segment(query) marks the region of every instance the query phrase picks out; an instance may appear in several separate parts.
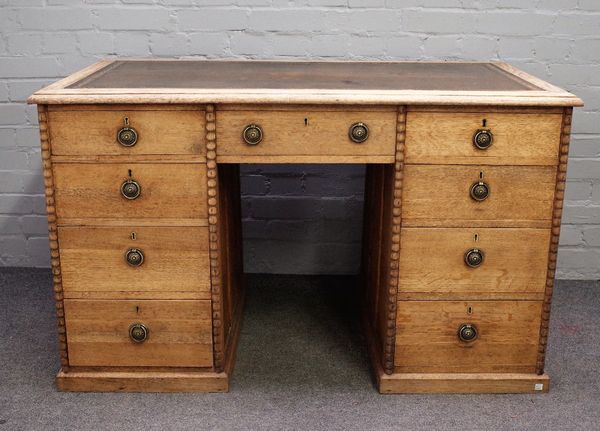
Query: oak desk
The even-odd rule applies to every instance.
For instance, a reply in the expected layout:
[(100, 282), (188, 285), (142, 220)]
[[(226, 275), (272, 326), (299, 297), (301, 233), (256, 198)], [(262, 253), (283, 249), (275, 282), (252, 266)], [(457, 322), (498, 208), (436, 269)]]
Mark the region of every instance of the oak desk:
[(239, 180), (239, 163), (367, 163), (362, 269), (364, 318), (372, 365), (381, 393), (430, 392), (547, 392), (549, 383), (544, 364), (567, 163), (572, 107), (581, 105), (579, 98), (503, 63), (304, 62), (131, 60), (101, 61), (34, 94), (28, 101), (38, 105), (62, 369), (57, 376), (58, 389), (78, 391), (226, 391), (233, 368), (243, 304)]

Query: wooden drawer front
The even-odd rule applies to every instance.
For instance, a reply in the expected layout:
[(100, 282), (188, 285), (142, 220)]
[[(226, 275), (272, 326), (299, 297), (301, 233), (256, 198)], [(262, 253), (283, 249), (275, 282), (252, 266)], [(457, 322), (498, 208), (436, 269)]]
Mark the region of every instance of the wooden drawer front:
[[(177, 367), (212, 367), (211, 307), (209, 301), (154, 301), (132, 300), (115, 301), (93, 300), (71, 300), (64, 301), (69, 358), (70, 365), (77, 366), (154, 366)], [(130, 325), (139, 323), (148, 327), (148, 337), (145, 342), (138, 343), (131, 341), (129, 334)]]
[[(509, 295), (519, 293), (537, 293), (542, 298), (545, 287), (550, 233), (550, 229), (506, 228), (497, 229), (485, 228), (474, 229), (452, 228), (403, 228), (401, 232), (400, 275), (400, 296), (406, 298), (425, 293), (433, 298), (441, 296), (472, 297), (476, 295), (488, 295), (488, 299), (502, 295)], [(485, 258), (479, 267), (469, 267), (465, 262), (465, 253), (476, 248)]]
[[(463, 113), (409, 112), (407, 116), (406, 143), (406, 163), (458, 164), (498, 164), (521, 165), (556, 165), (558, 161), (558, 150), (562, 120), (562, 114), (490, 113)], [(473, 143), (473, 137), (478, 129), (489, 129), (493, 136), (493, 144), (488, 148), (480, 151)], [(485, 119), (486, 126), (482, 127)]]
[[(278, 156), (354, 156), (377, 155), (393, 157), (395, 153), (396, 133), (396, 111), (256, 111), (219, 111), (217, 116), (218, 156), (246, 155), (251, 156), (263, 155)], [(263, 129), (263, 139), (258, 145), (248, 145), (242, 138), (243, 129), (250, 124), (257, 124)], [(349, 128), (356, 122), (364, 122), (369, 130), (369, 137), (364, 143), (355, 143), (349, 137)]]
[[(404, 176), (402, 217), (404, 226), (528, 226), (537, 227), (550, 225), (555, 187), (556, 167), (494, 166), (444, 166), (405, 165)], [(476, 201), (471, 198), (470, 191), (472, 184), (478, 181), (483, 171), (483, 182), (489, 185), (490, 193), (485, 201)]]
[[(66, 298), (79, 297), (128, 298), (177, 298), (210, 299), (208, 243), (208, 227), (60, 227), (58, 232), (60, 245), (61, 269), (64, 293)], [(132, 266), (126, 262), (125, 255), (131, 249), (139, 250), (143, 255), (143, 263), (139, 266)], [(136, 240), (131, 239), (133, 232)]]
[[(434, 301), (400, 301), (398, 305), (395, 365), (397, 372), (435, 373), (454, 372), (460, 373), (499, 372), (534, 373), (536, 365), (542, 305), (542, 301), (478, 301), (466, 302)], [(470, 342), (459, 341), (458, 334), (460, 326), (466, 323), (476, 325), (478, 338)]]
[[(136, 163), (85, 164), (55, 163), (54, 168), (55, 189), (58, 220), (68, 218), (118, 218), (127, 217), (132, 223), (141, 218), (206, 218), (206, 168), (204, 164), (168, 164)], [(121, 194), (121, 184), (129, 178), (129, 170), (132, 178), (141, 185), (141, 195), (135, 200), (125, 199)]]
[[(152, 111), (130, 110), (62, 110), (49, 112), (50, 132), (53, 155), (140, 155), (144, 154), (197, 155), (205, 154), (205, 118), (204, 111), (194, 110), (182, 111), (178, 110)], [(122, 146), (117, 140), (117, 134), (124, 126), (124, 118), (128, 118), (130, 127), (138, 133), (137, 143), (130, 147)]]

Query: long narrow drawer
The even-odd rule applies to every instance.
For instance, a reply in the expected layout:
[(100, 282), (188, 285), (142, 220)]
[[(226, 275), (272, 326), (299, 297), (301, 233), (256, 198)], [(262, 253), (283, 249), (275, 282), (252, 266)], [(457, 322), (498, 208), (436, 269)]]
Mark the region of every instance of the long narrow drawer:
[[(550, 227), (555, 188), (556, 166), (491, 166), (405, 165), (404, 173), (402, 217), (404, 226), (480, 226), (509, 227), (513, 226), (534, 227)], [(487, 187), (488, 193), (484, 200), (475, 200), (471, 195), (471, 189), (481, 182)]]
[(146, 301), (64, 300), (69, 358), (69, 363), (73, 366), (129, 366), (212, 367), (212, 357), (211, 312), (210, 301)]
[[(60, 223), (72, 218), (126, 218), (135, 223), (136, 219), (145, 218), (197, 219), (207, 217), (206, 202), (206, 165), (201, 163), (171, 163), (167, 164), (155, 163), (121, 163), (89, 164), (55, 163), (54, 168), (55, 190), (57, 215)], [(139, 187), (139, 196), (126, 198), (123, 193), (124, 184), (134, 182), (134, 187)]]
[[(367, 111), (363, 110), (333, 111), (305, 110), (299, 109), (294, 111), (246, 110), (219, 111), (217, 117), (218, 157), (229, 156), (336, 156), (390, 156), (392, 161), (395, 153), (396, 133), (396, 112), (390, 109)], [(245, 127), (253, 124), (259, 126), (262, 131), (262, 140), (253, 146), (246, 143), (242, 135)], [(350, 138), (350, 128), (357, 123), (363, 123), (368, 129), (367, 139), (359, 144)]]
[(543, 299), (546, 279), (548, 252), (550, 240), (551, 229), (508, 228), (402, 228), (401, 233), (399, 280), (399, 296), (404, 299), (415, 298), (430, 299), (439, 298), (458, 299), (479, 297), (483, 299), (495, 299), (503, 296), (507, 299), (516, 299), (515, 295), (527, 295), (533, 299)]
[(208, 236), (208, 227), (133, 227), (60, 227), (58, 231), (60, 246), (61, 269), (64, 294), (66, 298), (120, 298), (171, 299), (175, 298), (198, 299), (210, 299)]
[[(542, 305), (542, 301), (398, 301), (395, 361), (396, 371), (410, 373), (476, 373), (480, 372), (531, 373), (535, 372), (537, 357)], [(459, 337), (459, 332), (463, 336), (464, 342)], [(475, 339), (467, 340), (475, 335)]]
[[(50, 110), (49, 115), (50, 128), (49, 129), (53, 155), (87, 155), (91, 156), (104, 155), (205, 155), (205, 112), (188, 108), (185, 110), (145, 110), (123, 109), (118, 107), (109, 110), (105, 109), (71, 109)], [(117, 138), (120, 132), (122, 144)]]
[(494, 164), (517, 165), (556, 165), (558, 161), (558, 150), (562, 120), (562, 113), (485, 113), (408, 112), (407, 116), (405, 161), (408, 163), (455, 164)]

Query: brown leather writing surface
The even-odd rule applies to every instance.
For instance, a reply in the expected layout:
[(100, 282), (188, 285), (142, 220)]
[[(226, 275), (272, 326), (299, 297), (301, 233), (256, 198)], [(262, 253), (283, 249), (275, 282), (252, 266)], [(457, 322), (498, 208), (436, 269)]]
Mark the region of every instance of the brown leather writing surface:
[(498, 91), (518, 91), (541, 90), (532, 84), (490, 63), (474, 63), (380, 62), (320, 62), (238, 61), (117, 61), (68, 87), (73, 89), (90, 88), (196, 88), (219, 89), (252, 88), (275, 89), (399, 90)]

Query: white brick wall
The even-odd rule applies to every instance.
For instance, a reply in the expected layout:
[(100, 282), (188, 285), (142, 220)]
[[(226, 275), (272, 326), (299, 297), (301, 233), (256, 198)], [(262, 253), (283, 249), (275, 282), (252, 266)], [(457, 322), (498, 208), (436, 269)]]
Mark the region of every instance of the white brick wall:
[[(558, 275), (563, 278), (600, 279), (600, 0), (181, 0), (0, 0), (0, 265), (48, 266), (47, 239), (45, 233), (44, 204), (35, 108), (23, 103), (31, 92), (100, 58), (118, 56), (176, 56), (265, 58), (432, 59), (502, 59), (576, 93), (585, 100), (586, 106), (575, 114)], [(317, 273), (322, 272), (352, 272), (358, 263), (362, 199), (361, 167), (317, 166), (290, 167), (274, 166), (251, 166), (243, 169), (244, 213), (248, 271)]]

